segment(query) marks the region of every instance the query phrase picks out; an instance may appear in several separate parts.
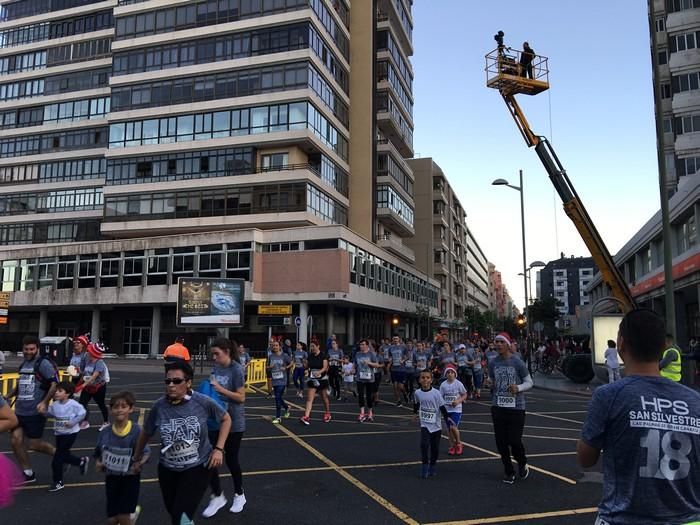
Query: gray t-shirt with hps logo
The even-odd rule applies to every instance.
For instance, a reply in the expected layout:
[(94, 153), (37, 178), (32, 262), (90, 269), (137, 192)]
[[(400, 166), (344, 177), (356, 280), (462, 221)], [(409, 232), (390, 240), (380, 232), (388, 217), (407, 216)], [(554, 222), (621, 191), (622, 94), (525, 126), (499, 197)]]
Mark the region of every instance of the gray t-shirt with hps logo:
[(283, 353), (277, 354), (272, 353), (268, 359), (268, 364), (271, 368), (271, 382), (272, 386), (286, 386), (287, 383), (286, 368), (291, 362), (291, 357), (287, 354)]
[(369, 363), (378, 363), (377, 355), (373, 352), (357, 352), (355, 356), (355, 365), (357, 381), (363, 383), (373, 383), (375, 379), (375, 371), (378, 370), (370, 366)]
[(35, 374), (35, 365), (37, 357), (30, 361), (24, 361), (20, 366), (17, 387), (17, 396), (15, 406), (15, 410), (17, 415), (25, 416), (38, 415), (37, 405), (41, 402), (46, 395), (48, 391), (41, 388), (41, 378), (57, 382), (58, 380), (54, 366), (48, 359), (42, 359), (37, 369), (38, 374)]
[[(234, 392), (245, 385), (243, 365), (233, 360), (228, 367), (214, 366), (211, 374), (221, 387), (229, 391)], [(219, 393), (219, 397), (227, 403), (227, 411), (232, 419), (231, 432), (245, 432), (245, 413), (244, 404), (235, 401)]]
[(601, 519), (615, 525), (651, 524), (678, 525), (700, 519), (700, 394), (663, 377), (629, 376), (617, 382), (599, 387), (592, 397), (587, 418), (582, 430), (582, 440), (591, 447), (603, 450), (604, 481), (602, 499), (599, 505), (599, 515)]
[(499, 356), (489, 363), (489, 376), (493, 378), (492, 391), (492, 405), (503, 408), (507, 408), (525, 411), (525, 395), (521, 392), (515, 395), (511, 394), (508, 388), (510, 384), (520, 385), (529, 374), (527, 367), (522, 360), (514, 356), (504, 359)]
[(183, 400), (180, 404), (174, 405), (170, 404), (166, 398), (162, 397), (156, 401), (148, 415), (144, 427), (145, 432), (149, 435), (159, 432), (161, 441), (160, 464), (169, 469), (179, 471), (194, 467), (208, 462), (212, 449), (212, 445), (209, 441), (207, 419), (211, 417), (219, 421), (224, 417), (225, 412), (213, 399), (193, 391), (189, 400)]

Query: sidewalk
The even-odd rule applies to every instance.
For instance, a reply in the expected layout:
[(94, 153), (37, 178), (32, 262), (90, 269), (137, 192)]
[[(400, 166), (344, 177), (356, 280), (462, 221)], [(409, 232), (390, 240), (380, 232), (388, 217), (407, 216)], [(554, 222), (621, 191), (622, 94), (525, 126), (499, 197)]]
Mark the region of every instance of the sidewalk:
[(586, 384), (581, 384), (575, 383), (568, 379), (562, 374), (558, 372), (550, 375), (541, 374), (537, 372), (533, 374), (533, 380), (535, 388), (585, 396), (590, 397), (598, 386), (603, 384), (596, 378)]

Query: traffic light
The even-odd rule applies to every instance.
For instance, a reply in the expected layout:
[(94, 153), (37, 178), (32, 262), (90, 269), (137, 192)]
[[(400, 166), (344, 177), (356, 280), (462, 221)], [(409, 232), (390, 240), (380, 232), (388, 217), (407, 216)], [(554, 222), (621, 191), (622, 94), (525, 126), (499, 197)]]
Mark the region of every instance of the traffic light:
[(524, 327), (526, 323), (526, 319), (524, 315), (525, 314), (519, 314), (517, 318), (516, 323), (519, 328), (523, 328)]

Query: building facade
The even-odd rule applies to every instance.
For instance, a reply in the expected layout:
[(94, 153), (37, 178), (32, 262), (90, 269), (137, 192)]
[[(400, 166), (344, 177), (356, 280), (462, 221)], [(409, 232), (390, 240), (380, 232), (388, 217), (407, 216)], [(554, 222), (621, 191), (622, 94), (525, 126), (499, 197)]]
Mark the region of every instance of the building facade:
[(566, 257), (562, 253), (560, 258), (549, 262), (537, 274), (537, 298), (551, 297), (557, 300), (559, 312), (563, 316), (575, 314), (577, 307), (585, 306), (591, 303), (587, 288), (592, 279), (594, 274), (598, 271), (592, 257)]
[[(403, 314), (402, 329), (410, 334), (416, 306), (437, 310), (439, 297), (435, 283), (413, 268), (410, 252), (400, 247), (402, 238), (413, 234), (412, 175), (402, 158), (412, 156), (411, 1), (358, 2), (352, 9), (342, 0), (202, 0), (172, 3), (160, 0), (56, 1), (21, 0), (3, 4), (0, 31), (0, 250), (3, 290), (13, 292), (10, 323), (0, 329), (14, 339), (25, 332), (66, 336), (90, 330), (120, 353), (155, 355), (177, 329), (173, 314), (178, 276), (240, 277), (246, 280), (246, 324), (231, 334), (254, 345), (263, 345), (268, 331), (258, 322), (254, 306), (260, 302), (288, 302), (302, 319), (302, 330), (336, 331), (348, 338), (386, 335), (396, 312)], [(320, 278), (328, 268), (339, 268), (336, 283)], [(191, 340), (204, 344), (207, 330), (192, 334)], [(281, 326), (274, 331), (294, 332), (294, 327)]]
[(493, 263), (488, 263), (489, 279), (489, 296), (490, 310), (496, 313), (497, 319), (515, 318), (517, 309), (514, 304), (506, 286), (503, 282), (501, 272), (497, 270)]
[(700, 168), (700, 112), (700, 2), (689, 0), (650, 0), (649, 5), (653, 12), (654, 29), (656, 40), (656, 48), (652, 50), (652, 55), (658, 60), (658, 75), (654, 80), (654, 89), (661, 95), (661, 123), (662, 135), (658, 138), (664, 152), (665, 166), (668, 176), (668, 193), (673, 193), (682, 177), (696, 174)]

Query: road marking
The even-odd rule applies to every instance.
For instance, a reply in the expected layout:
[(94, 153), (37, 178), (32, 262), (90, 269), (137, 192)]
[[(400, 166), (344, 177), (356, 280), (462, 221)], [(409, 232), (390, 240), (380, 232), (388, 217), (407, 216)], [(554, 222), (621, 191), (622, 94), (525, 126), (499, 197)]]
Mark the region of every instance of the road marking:
[(598, 507), (589, 507), (587, 508), (582, 508), (538, 513), (515, 515), (491, 517), (459, 521), (439, 522), (432, 523), (427, 525), (476, 525), (507, 522), (518, 522), (527, 520), (556, 517), (589, 514), (598, 512)]
[[(580, 425), (583, 425), (584, 422), (577, 420), (569, 419), (556, 416), (548, 415), (548, 413), (528, 411), (526, 411), (526, 415), (531, 415), (538, 416), (551, 419), (573, 423)], [(480, 401), (476, 403), (486, 406), (491, 406), (491, 405)], [(586, 413), (586, 411), (573, 411), (579, 413)], [(554, 413), (572, 413), (570, 412), (551, 412)]]
[(354, 486), (366, 494), (402, 521), (410, 525), (420, 525), (413, 519), (377, 493), (358, 479), (350, 474), (327, 457), (312, 447), (298, 436), (285, 427), (278, 425), (278, 429), (292, 438), (295, 442), (344, 478)]

